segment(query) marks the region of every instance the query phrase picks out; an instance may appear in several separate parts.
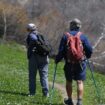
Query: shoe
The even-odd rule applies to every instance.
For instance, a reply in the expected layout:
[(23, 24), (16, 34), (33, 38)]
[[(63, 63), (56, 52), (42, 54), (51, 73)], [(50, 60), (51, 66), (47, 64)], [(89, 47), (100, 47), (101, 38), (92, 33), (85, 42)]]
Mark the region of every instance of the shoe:
[(76, 105), (82, 105), (82, 100), (81, 99), (79, 100), (78, 101)]
[(49, 93), (45, 94), (43, 94), (43, 97), (47, 97), (48, 98), (49, 97)]
[(70, 99), (64, 99), (64, 104), (67, 105), (74, 105), (72, 100)]
[(83, 104), (79, 102), (78, 101), (76, 105), (81, 105)]
[(30, 97), (35, 95), (35, 93), (30, 93), (28, 96)]

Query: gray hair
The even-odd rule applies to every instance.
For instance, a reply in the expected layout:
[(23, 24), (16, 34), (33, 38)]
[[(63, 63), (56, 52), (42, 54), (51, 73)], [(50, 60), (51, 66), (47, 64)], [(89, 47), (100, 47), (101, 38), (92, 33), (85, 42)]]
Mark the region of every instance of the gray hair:
[(27, 25), (27, 29), (32, 30), (30, 31), (35, 31), (37, 28), (35, 24), (34, 23), (30, 23)]
[(74, 18), (74, 19), (70, 21), (70, 25), (73, 24), (74, 24), (79, 28), (81, 28), (82, 24), (80, 20), (78, 18)]

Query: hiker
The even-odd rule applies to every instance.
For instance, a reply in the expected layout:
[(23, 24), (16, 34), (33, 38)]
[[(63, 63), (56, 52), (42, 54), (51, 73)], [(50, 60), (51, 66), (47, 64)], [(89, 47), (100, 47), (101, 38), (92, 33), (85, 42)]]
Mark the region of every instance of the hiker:
[(39, 31), (38, 33), (37, 28), (35, 24), (31, 23), (27, 25), (27, 29), (28, 35), (26, 40), (27, 44), (27, 50), (28, 48), (27, 54), (28, 58), (29, 74), (29, 96), (35, 95), (36, 93), (36, 79), (37, 71), (39, 71), (40, 81), (42, 88), (42, 90), (43, 96), (48, 97), (49, 95), (48, 77), (48, 65), (49, 61), (48, 54), (43, 51), (42, 52), (40, 48), (41, 48), (40, 44), (41, 45), (39, 41)]
[[(76, 105), (82, 105), (83, 93), (83, 82), (86, 78), (86, 60), (84, 59), (89, 59), (91, 57), (92, 51), (92, 47), (86, 36), (82, 33), (80, 31), (81, 25), (81, 21), (78, 19), (76, 18), (71, 21), (70, 22), (70, 31), (69, 31), (65, 33), (64, 34), (61, 40), (59, 48), (59, 51), (56, 57), (55, 62), (56, 64), (62, 60), (63, 57), (65, 61), (64, 71), (66, 80), (66, 90), (68, 98), (63, 100), (66, 105), (74, 105), (73, 103), (72, 94), (72, 84), (73, 80), (75, 80), (77, 84), (77, 103)], [(81, 61), (77, 62), (73, 61), (73, 58), (72, 60), (70, 53), (72, 52), (70, 52), (68, 56), (68, 49), (67, 47), (69, 46), (67, 45), (68, 43), (68, 38), (71, 36), (76, 36), (78, 33), (80, 40), (82, 43), (83, 50), (84, 54), (81, 60)], [(70, 48), (69, 50), (71, 51), (71, 50)], [(71, 59), (68, 59), (69, 58)]]

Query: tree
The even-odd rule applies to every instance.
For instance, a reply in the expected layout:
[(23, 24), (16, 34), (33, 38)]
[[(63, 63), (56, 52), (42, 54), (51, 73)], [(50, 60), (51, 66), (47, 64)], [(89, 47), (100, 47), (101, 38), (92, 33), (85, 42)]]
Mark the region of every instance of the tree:
[(3, 41), (5, 41), (7, 36), (11, 36), (10, 35), (15, 38), (16, 35), (22, 35), (23, 31), (24, 31), (23, 27), (26, 23), (28, 20), (26, 13), (26, 11), (22, 8), (18, 6), (14, 5), (16, 6), (10, 5), (12, 4), (8, 4), (1, 2), (0, 3), (0, 26), (1, 34), (3, 34), (2, 37)]

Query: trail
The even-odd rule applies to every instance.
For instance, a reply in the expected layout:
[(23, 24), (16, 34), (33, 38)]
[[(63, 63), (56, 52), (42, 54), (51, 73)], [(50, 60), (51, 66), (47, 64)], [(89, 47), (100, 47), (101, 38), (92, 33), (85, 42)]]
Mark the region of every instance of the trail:
[[(66, 89), (65, 91), (65, 86), (62, 84), (54, 83), (54, 88), (55, 88), (60, 91), (63, 98), (63, 99), (66, 98), (67, 98)], [(76, 101), (77, 103), (76, 98), (77, 97), (73, 97), (73, 99), (74, 105), (76, 105)], [(49, 82), (49, 85), (52, 86), (52, 82)]]

